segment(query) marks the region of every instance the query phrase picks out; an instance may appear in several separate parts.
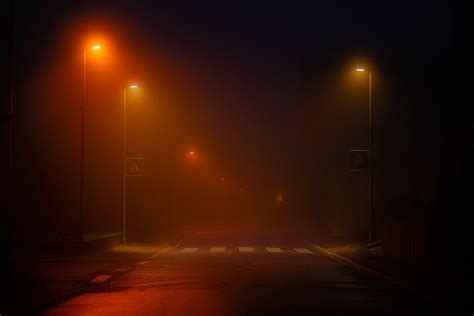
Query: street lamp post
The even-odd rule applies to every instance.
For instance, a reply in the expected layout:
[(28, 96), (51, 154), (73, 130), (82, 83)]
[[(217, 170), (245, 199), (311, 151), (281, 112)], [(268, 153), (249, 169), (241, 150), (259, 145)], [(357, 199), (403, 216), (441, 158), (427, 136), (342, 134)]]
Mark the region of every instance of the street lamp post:
[[(126, 133), (127, 127), (127, 91), (128, 87), (125, 87), (123, 91), (123, 149), (123, 153), (122, 157), (123, 159), (122, 182), (122, 199), (123, 197), (122, 204), (122, 244), (126, 245), (126, 214), (127, 208), (126, 201), (127, 203), (126, 194), (126, 179), (127, 175), (126, 166), (126, 139), (127, 131)], [(133, 84), (129, 86), (130, 89), (134, 89), (138, 88), (138, 84)]]
[[(373, 217), (372, 219), (373, 211), (372, 212), (373, 204), (373, 161), (372, 152), (373, 154), (372, 145), (372, 84), (372, 75), (371, 71), (368, 71), (368, 130), (368, 161), (369, 165), (368, 169), (369, 173), (368, 186), (369, 186), (368, 191), (368, 210), (369, 212), (368, 217), (368, 222), (369, 226), (368, 231), (368, 241), (370, 245), (373, 241)], [(365, 68), (356, 68), (356, 72), (366, 72)]]
[[(79, 189), (80, 193), (79, 206), (79, 213), (80, 237), (81, 243), (84, 239), (85, 226), (84, 219), (84, 169), (84, 152), (85, 148), (84, 143), (84, 127), (86, 94), (86, 80), (87, 58), (87, 48), (83, 52), (83, 61), (82, 100), (80, 110), (80, 174)], [(89, 48), (95, 51), (101, 49), (101, 46), (97, 44), (94, 45)]]

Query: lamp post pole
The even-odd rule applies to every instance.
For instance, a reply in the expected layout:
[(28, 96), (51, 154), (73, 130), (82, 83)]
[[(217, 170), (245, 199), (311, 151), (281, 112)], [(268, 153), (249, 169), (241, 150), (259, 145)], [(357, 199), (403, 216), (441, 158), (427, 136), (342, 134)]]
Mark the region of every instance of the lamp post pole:
[[(84, 129), (85, 114), (86, 92), (87, 54), (87, 47), (83, 52), (83, 62), (82, 85), (82, 100), (80, 108), (80, 165), (79, 194), (79, 219), (80, 241), (84, 241), (85, 226), (84, 213), (84, 180), (85, 176), (84, 171), (85, 144)], [(96, 51), (101, 49), (101, 45), (96, 44), (90, 47), (91, 50)]]
[(82, 94), (82, 101), (80, 111), (80, 172), (79, 189), (80, 193), (79, 208), (79, 214), (80, 236), (81, 243), (84, 239), (84, 185), (84, 117), (86, 93), (86, 77), (87, 55), (87, 50), (84, 50), (83, 55), (83, 71)]
[(369, 70), (368, 78), (369, 76), (369, 85), (368, 108), (368, 125), (369, 131), (368, 135), (369, 167), (369, 179), (368, 181), (369, 187), (369, 234), (368, 238), (369, 244), (373, 242), (373, 183), (373, 161), (372, 138), (372, 74)]
[(123, 93), (123, 142), (122, 146), (123, 148), (122, 157), (123, 161), (122, 166), (123, 167), (122, 174), (122, 244), (126, 245), (126, 130), (127, 126), (126, 122), (127, 94), (127, 88), (124, 88)]

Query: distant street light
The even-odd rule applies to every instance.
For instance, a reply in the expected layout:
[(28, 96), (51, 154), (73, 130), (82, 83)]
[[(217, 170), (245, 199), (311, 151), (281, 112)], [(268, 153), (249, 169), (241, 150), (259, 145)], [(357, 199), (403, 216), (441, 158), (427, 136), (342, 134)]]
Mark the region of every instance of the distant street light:
[(127, 92), (128, 88), (133, 89), (137, 89), (139, 85), (135, 84), (130, 84), (129, 87), (125, 87), (123, 91), (123, 155), (122, 190), (122, 199), (123, 197), (122, 204), (122, 244), (126, 245), (126, 215), (127, 211), (126, 204), (126, 180), (127, 176), (126, 167), (126, 159), (127, 155), (126, 151), (127, 119), (126, 121), (127, 115)]
[(187, 159), (192, 160), (196, 160), (197, 158), (197, 152), (194, 150), (189, 150), (186, 154)]
[[(86, 95), (86, 79), (87, 59), (87, 55), (88, 49), (84, 49), (83, 56), (83, 71), (82, 94), (82, 101), (80, 109), (80, 179), (79, 188), (80, 192), (79, 209), (80, 233), (80, 238), (82, 242), (84, 239), (84, 229), (85, 231), (84, 222), (84, 214), (83, 210), (84, 198), (84, 115)], [(96, 51), (101, 49), (101, 45), (96, 44), (92, 46), (91, 45), (90, 49)]]
[[(373, 163), (372, 154), (372, 75), (371, 71), (368, 71), (368, 127), (369, 131), (368, 136), (368, 159), (369, 165), (368, 169), (369, 171), (369, 197), (368, 199), (369, 205), (368, 209), (369, 213), (369, 229), (368, 227), (369, 232), (368, 236), (369, 244), (373, 242), (372, 221), (373, 194), (373, 172), (372, 161)], [(355, 71), (358, 72), (366, 72), (366, 68), (356, 68)]]

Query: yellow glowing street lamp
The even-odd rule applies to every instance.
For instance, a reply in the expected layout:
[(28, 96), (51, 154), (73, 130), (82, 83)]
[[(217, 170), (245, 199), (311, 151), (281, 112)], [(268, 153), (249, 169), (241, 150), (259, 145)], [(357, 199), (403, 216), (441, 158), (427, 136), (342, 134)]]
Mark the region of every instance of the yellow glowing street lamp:
[[(83, 54), (83, 69), (82, 92), (82, 100), (80, 110), (80, 179), (79, 188), (80, 192), (79, 207), (80, 235), (81, 241), (83, 241), (84, 231), (84, 216), (83, 212), (84, 198), (84, 139), (84, 113), (86, 98), (86, 80), (87, 58), (87, 53), (89, 49), (84, 49)], [(91, 50), (96, 51), (101, 49), (101, 45), (95, 44), (89, 47)]]
[[(369, 180), (368, 178), (369, 186), (369, 192), (368, 203), (369, 229), (368, 227), (369, 232), (368, 241), (369, 239), (369, 244), (373, 242), (372, 221), (373, 192), (373, 169), (372, 164), (373, 160), (372, 153), (372, 74), (370, 70), (368, 71), (368, 134), (368, 159), (369, 165), (368, 169), (369, 173)], [(355, 71), (358, 72), (366, 72), (365, 68), (356, 68)]]
[(126, 166), (126, 159), (127, 155), (126, 148), (127, 123), (127, 89), (138, 89), (138, 84), (133, 83), (123, 89), (123, 159), (122, 182), (122, 199), (123, 197), (122, 204), (122, 242), (125, 246), (126, 242), (126, 215), (127, 211), (126, 204), (126, 181), (127, 177)]

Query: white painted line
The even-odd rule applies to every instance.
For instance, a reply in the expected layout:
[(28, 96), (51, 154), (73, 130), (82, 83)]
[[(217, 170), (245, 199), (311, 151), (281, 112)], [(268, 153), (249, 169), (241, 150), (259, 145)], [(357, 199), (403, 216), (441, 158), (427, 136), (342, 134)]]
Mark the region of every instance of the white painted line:
[(275, 247), (266, 247), (266, 250), (271, 253), (283, 253), (283, 250), (281, 248)]
[(241, 246), (242, 247), (238, 247), (239, 252), (254, 252), (254, 248), (253, 247)]
[(142, 261), (136, 264), (141, 265), (147, 264), (153, 262), (150, 260), (146, 260), (148, 261)]
[(225, 247), (211, 247), (210, 252), (225, 252)]
[(179, 252), (184, 253), (192, 253), (197, 251), (199, 249), (197, 248), (184, 248)]
[(292, 249), (298, 253), (303, 254), (312, 254), (312, 252), (306, 248), (294, 248)]
[(100, 283), (104, 282), (110, 278), (111, 278), (111, 275), (98, 275), (90, 281), (92, 282), (90, 283)]

